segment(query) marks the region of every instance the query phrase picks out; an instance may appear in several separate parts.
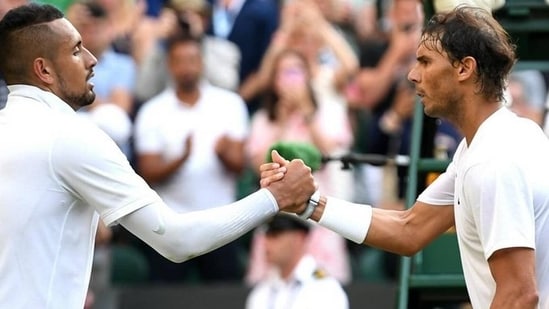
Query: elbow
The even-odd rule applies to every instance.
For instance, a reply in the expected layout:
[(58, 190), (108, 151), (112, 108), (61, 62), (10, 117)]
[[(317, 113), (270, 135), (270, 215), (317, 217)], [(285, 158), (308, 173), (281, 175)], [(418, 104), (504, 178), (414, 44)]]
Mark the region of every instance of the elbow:
[(539, 296), (538, 291), (534, 290), (527, 293), (521, 293), (521, 295), (519, 295), (521, 306), (523, 308), (535, 308), (538, 306), (539, 302)]
[(398, 253), (404, 256), (411, 257), (418, 253), (421, 249), (419, 246), (415, 246), (412, 244), (404, 247), (402, 251)]
[(231, 171), (239, 175), (243, 172), (245, 167), (245, 163), (244, 160), (240, 160), (242, 161), (237, 162), (231, 167)]
[(156, 182), (156, 177), (154, 173), (152, 172), (145, 166), (138, 164), (138, 166), (136, 170), (137, 172), (149, 185)]
[(194, 257), (200, 254), (193, 254), (187, 250), (188, 246), (181, 241), (174, 240), (165, 243), (155, 248), (157, 252), (170, 261), (176, 263), (181, 263), (193, 258)]
[[(181, 263), (206, 253), (219, 247), (196, 235), (202, 232), (197, 232), (195, 227), (194, 231), (187, 230), (185, 233), (179, 233), (177, 235), (166, 233), (165, 237), (162, 238), (165, 240), (154, 249), (167, 259), (175, 263)], [(186, 236), (181, 237), (182, 234)]]

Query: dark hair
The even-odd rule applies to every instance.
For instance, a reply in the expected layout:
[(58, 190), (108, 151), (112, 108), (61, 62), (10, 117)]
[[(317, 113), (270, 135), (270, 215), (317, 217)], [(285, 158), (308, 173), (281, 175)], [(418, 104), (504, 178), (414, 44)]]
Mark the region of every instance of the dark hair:
[[(477, 80), (479, 84), (479, 92), (487, 99), (503, 100), (503, 91), (506, 85), (507, 78), (516, 60), (515, 52), (516, 46), (511, 43), (509, 35), (495, 19), (491, 16), (490, 12), (483, 9), (466, 6), (458, 6), (453, 10), (446, 13), (435, 14), (426, 25), (423, 32), (422, 44), (428, 48), (437, 50), (441, 52), (445, 51), (453, 64), (457, 64), (466, 57), (473, 57), (477, 63)], [(440, 47), (436, 44), (440, 42)]]
[[(298, 51), (294, 49), (287, 49), (277, 54), (273, 62), (272, 70), (269, 78), (268, 85), (263, 95), (263, 101), (262, 103), (267, 112), (268, 118), (271, 122), (277, 120), (277, 111), (276, 107), (279, 100), (279, 97), (274, 88), (274, 84), (275, 76), (277, 72), (276, 68), (281, 59), (289, 55), (294, 55), (300, 59), (304, 63), (307, 74), (310, 80), (311, 75), (311, 71), (307, 61), (304, 55)], [(318, 105), (316, 96), (312, 88), (310, 81), (307, 81), (308, 91), (314, 107), (316, 110)]]
[(310, 226), (307, 222), (300, 219), (294, 215), (283, 213), (279, 213), (270, 219), (265, 223), (266, 233), (269, 234), (274, 234), (286, 231), (300, 231), (306, 234), (308, 234), (310, 230)]
[(46, 23), (65, 17), (62, 12), (54, 6), (47, 4), (44, 5), (31, 3), (31, 4), (20, 6), (9, 11), (0, 22), (0, 71), (8, 83), (14, 79), (21, 78), (27, 74), (29, 66), (33, 65), (29, 58), (38, 53), (51, 56), (52, 51), (48, 42), (52, 41), (52, 32)]
[(169, 36), (166, 40), (166, 50), (169, 51), (175, 46), (179, 44), (191, 43), (196, 44), (200, 47), (202, 47), (202, 43), (200, 38), (197, 38), (194, 36), (188, 31), (184, 29), (178, 29), (175, 33)]
[(91, 0), (87, 0), (81, 2), (87, 9), (89, 13), (93, 18), (104, 19), (108, 17), (108, 13), (103, 6), (95, 1)]

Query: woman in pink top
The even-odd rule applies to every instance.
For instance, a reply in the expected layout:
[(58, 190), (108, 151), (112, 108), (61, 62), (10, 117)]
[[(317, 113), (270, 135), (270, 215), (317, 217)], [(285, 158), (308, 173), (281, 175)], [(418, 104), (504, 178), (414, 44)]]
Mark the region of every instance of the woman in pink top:
[[(275, 57), (269, 82), (265, 95), (264, 107), (258, 110), (252, 117), (252, 125), (247, 150), (253, 167), (257, 169), (265, 161), (269, 148), (278, 141), (286, 141), (312, 143), (325, 155), (346, 151), (352, 142), (352, 134), (345, 110), (335, 102), (331, 103), (325, 100), (319, 100), (311, 85), (311, 75), (305, 59), (298, 51), (287, 49), (282, 51)], [(350, 263), (345, 240), (340, 236), (322, 227), (315, 225), (310, 234), (309, 251), (330, 274), (345, 284), (351, 280)], [(264, 277), (269, 269), (264, 257), (264, 236), (261, 230), (256, 230), (252, 242), (249, 267), (246, 278), (247, 283), (254, 284)], [(314, 174), (320, 187), (337, 195), (338, 188), (343, 186), (337, 182), (342, 179), (341, 174), (350, 172), (341, 170), (336, 163), (335, 168), (324, 166)]]

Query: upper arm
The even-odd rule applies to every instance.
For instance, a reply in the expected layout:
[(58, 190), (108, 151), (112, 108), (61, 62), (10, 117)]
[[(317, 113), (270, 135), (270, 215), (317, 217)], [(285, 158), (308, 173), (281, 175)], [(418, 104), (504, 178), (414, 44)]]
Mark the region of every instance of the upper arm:
[(142, 178), (137, 175), (130, 165), (126, 157), (112, 140), (98, 128), (90, 123), (78, 122), (73, 128), (78, 128), (74, 130), (66, 130), (63, 135), (58, 138), (53, 146), (51, 156), (52, 168), (61, 185), (70, 192), (96, 209), (101, 216), (106, 225), (110, 225), (124, 215), (158, 199), (156, 193), (152, 191)]
[(496, 283), (496, 291), (491, 308), (536, 308), (537, 301), (535, 266), (535, 252), (532, 248), (518, 247), (508, 248), (495, 251), (488, 259), (488, 263), (493, 277)]

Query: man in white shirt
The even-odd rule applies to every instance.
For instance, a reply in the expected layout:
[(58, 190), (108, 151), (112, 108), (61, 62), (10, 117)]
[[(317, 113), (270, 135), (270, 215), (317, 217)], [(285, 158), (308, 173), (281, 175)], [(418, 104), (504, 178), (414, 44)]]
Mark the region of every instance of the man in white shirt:
[(99, 218), (108, 226), (119, 223), (167, 258), (175, 262), (181, 262), (214, 249), (237, 238), (279, 211), (302, 211), (315, 187), (310, 169), (297, 159), (288, 166), (279, 168), (278, 179), (284, 171), (288, 180), (261, 190), (235, 203), (202, 211), (178, 214), (165, 205), (155, 192), (133, 171), (124, 155), (112, 140), (96, 126), (76, 116), (76, 110), (92, 103), (95, 97), (90, 79), (97, 61), (83, 45), (80, 34), (63, 16), (62, 12), (50, 5), (30, 4), (11, 10), (0, 22), (0, 69), (10, 90), (5, 108), (0, 111), (0, 216), (2, 220), (0, 227), (0, 308), (83, 308), (90, 275), (95, 232)]
[(286, 214), (279, 214), (270, 219), (262, 228), (266, 229), (265, 252), (269, 265), (273, 268), (269, 277), (259, 282), (251, 291), (246, 302), (246, 309), (295, 309), (308, 308), (345, 309), (349, 307), (347, 295), (338, 281), (325, 272), (313, 257), (306, 254), (308, 238), (310, 228), (309, 223), (300, 220), (297, 216)]
[[(507, 109), (502, 103), (507, 77), (515, 62), (515, 49), (505, 31), (486, 10), (462, 6), (446, 13), (436, 14), (426, 25), (417, 52), (417, 61), (407, 77), (414, 83), (427, 115), (447, 119), (459, 128), (464, 137), (449, 167), (422, 193), (410, 209), (402, 211), (389, 211), (320, 196), (308, 212), (312, 219), (354, 241), (405, 255), (415, 254), (438, 236), (455, 225), (467, 288), (473, 309), (549, 308), (549, 180), (549, 141), (537, 124), (527, 119), (518, 117)], [(264, 177), (269, 176), (269, 165), (262, 167)], [(262, 185), (270, 183), (264, 179)]]
[[(182, 32), (173, 35), (167, 39), (166, 57), (169, 74), (173, 81), (167, 89), (144, 103), (137, 113), (134, 138), (138, 165), (137, 171), (154, 189), (170, 208), (180, 213), (207, 209), (232, 202), (236, 199), (237, 178), (245, 165), (244, 142), (248, 134), (248, 114), (246, 104), (236, 93), (214, 86), (203, 80), (203, 60), (200, 42), (188, 33)], [(243, 248), (237, 241), (232, 243), (184, 264), (173, 264), (154, 253), (148, 255), (151, 262), (151, 273), (153, 281), (183, 281), (192, 269), (206, 282), (216, 281), (241, 280), (243, 271), (238, 267)]]

